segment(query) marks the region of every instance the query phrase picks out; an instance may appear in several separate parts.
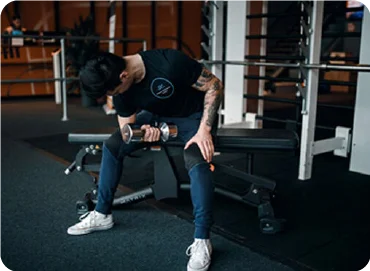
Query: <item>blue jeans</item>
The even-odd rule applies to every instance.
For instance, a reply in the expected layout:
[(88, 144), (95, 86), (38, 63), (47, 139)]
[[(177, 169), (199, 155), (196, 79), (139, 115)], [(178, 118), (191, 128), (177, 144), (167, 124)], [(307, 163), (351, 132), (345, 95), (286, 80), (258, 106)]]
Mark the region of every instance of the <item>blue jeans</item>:
[[(213, 194), (214, 190), (213, 175), (210, 169), (210, 165), (204, 160), (197, 146), (193, 146), (185, 151), (184, 152), (184, 157), (187, 164), (187, 168), (190, 179), (191, 197), (193, 205), (193, 209), (195, 228), (194, 238), (205, 239), (209, 239), (210, 229), (213, 223)], [(119, 128), (106, 142), (104, 142), (98, 190), (98, 200), (95, 210), (104, 214), (110, 214), (114, 195), (122, 175), (124, 157), (134, 151), (145, 147), (148, 143), (135, 143), (125, 144), (122, 139)], [(188, 142), (197, 132), (199, 127), (202, 116), (201, 112), (197, 113), (185, 118), (160, 117), (155, 116), (148, 112), (144, 111), (137, 113), (136, 124), (151, 124), (155, 122), (164, 122), (176, 124), (178, 129), (178, 135), (177, 139), (184, 143)], [(197, 149), (189, 155), (187, 151)], [(191, 163), (186, 161), (191, 159)]]

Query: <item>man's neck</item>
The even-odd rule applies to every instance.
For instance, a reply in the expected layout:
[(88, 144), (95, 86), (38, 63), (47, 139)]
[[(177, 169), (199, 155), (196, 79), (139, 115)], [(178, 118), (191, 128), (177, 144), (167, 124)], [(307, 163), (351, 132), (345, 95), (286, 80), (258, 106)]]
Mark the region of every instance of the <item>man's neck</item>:
[(132, 75), (134, 83), (138, 83), (142, 81), (144, 79), (145, 75), (145, 67), (142, 59), (140, 55), (138, 54), (134, 54), (136, 55), (132, 55), (124, 57), (126, 61), (128, 73)]

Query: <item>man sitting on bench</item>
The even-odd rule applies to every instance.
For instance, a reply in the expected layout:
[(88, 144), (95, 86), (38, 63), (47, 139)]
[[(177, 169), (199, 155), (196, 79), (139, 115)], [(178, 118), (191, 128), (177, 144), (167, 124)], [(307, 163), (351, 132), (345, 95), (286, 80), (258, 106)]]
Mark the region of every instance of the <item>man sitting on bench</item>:
[[(142, 52), (122, 58), (109, 53), (101, 53), (89, 60), (80, 72), (80, 80), (83, 91), (92, 98), (99, 98), (107, 94), (113, 96), (113, 102), (118, 115), (118, 121), (120, 128), (104, 143), (98, 190), (98, 198), (95, 210), (82, 216), (81, 221), (68, 229), (68, 234), (75, 235), (87, 234), (94, 231), (110, 229), (113, 225), (113, 220), (111, 210), (115, 192), (121, 177), (124, 157), (132, 152), (160, 139), (160, 130), (150, 125), (156, 122), (163, 122), (176, 124), (178, 131), (178, 139), (185, 143), (184, 154), (185, 165), (190, 178), (191, 188), (191, 196), (195, 221), (194, 241), (187, 250), (187, 254), (190, 258), (187, 267), (187, 271), (198, 270), (207, 270), (211, 261), (212, 246), (210, 240), (210, 229), (213, 222), (212, 207), (214, 189), (212, 172), (210, 166), (214, 151), (213, 137), (216, 133), (217, 123), (217, 113), (223, 93), (223, 86), (220, 80), (198, 62), (179, 51), (171, 49), (156, 49)], [(126, 144), (123, 140), (121, 130), (126, 123), (139, 124), (144, 132), (143, 142)]]

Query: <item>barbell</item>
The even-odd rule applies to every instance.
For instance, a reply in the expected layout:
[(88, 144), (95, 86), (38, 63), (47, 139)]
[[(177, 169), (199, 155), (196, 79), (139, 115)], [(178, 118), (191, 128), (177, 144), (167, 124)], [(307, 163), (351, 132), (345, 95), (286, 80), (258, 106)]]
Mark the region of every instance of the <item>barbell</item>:
[(199, 60), (199, 62), (203, 64), (214, 65), (236, 65), (249, 66), (270, 67), (274, 67), (297, 68), (313, 69), (334, 70), (352, 71), (363, 72), (370, 72), (370, 65), (363, 64), (355, 65), (343, 65), (321, 64), (317, 64), (295, 63), (285, 63), (263, 62), (240, 61), (236, 61), (208, 60)]

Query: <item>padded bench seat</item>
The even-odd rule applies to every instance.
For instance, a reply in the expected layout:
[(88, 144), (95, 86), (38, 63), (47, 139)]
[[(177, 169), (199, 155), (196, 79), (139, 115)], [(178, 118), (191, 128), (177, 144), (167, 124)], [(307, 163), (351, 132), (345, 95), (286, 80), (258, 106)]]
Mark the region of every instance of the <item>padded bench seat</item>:
[(107, 127), (109, 128), (94, 129), (90, 129), (82, 130), (71, 133), (68, 134), (68, 141), (69, 143), (78, 144), (100, 144), (111, 136), (111, 134), (115, 132), (118, 128), (114, 127)]
[[(292, 131), (280, 129), (254, 129), (232, 128), (222, 128), (218, 130), (215, 142), (216, 149), (233, 149), (238, 150), (243, 149), (254, 150), (293, 150), (297, 149), (299, 141), (296, 133)], [(77, 131), (68, 135), (68, 142), (75, 144), (101, 144), (105, 139), (106, 141), (117, 128), (111, 128), (97, 129)], [(166, 143), (167, 146), (181, 146), (183, 143), (172, 141)]]

